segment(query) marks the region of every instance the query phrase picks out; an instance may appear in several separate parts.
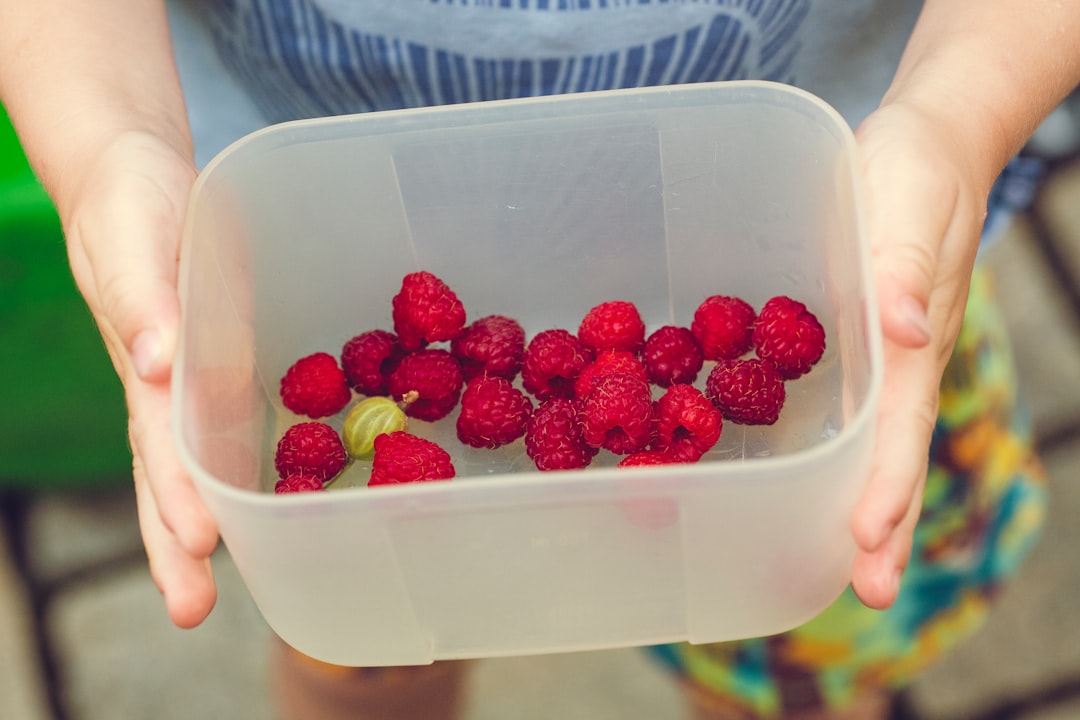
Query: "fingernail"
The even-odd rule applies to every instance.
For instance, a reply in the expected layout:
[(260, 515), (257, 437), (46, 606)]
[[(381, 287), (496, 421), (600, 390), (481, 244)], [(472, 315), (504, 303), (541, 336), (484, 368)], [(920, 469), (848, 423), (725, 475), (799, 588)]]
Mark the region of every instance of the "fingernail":
[(161, 350), (161, 343), (158, 334), (151, 330), (140, 332), (136, 337), (132, 345), (131, 357), (135, 371), (141, 378), (145, 378), (151, 374), (160, 356)]
[(913, 296), (907, 295), (900, 299), (898, 306), (901, 315), (907, 324), (919, 334), (923, 342), (929, 342), (931, 335), (930, 327), (926, 309), (922, 303)]

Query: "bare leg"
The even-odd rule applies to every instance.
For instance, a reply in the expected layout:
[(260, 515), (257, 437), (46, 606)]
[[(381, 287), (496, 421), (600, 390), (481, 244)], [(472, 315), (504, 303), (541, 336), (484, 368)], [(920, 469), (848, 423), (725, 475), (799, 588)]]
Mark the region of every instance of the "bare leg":
[(381, 668), (348, 668), (330, 665), (309, 658), (278, 641), (272, 658), (272, 681), (281, 720), (461, 720), (463, 704), (463, 684), (468, 663), (448, 661), (425, 666)]
[[(816, 709), (789, 711), (782, 716), (784, 720), (888, 720), (891, 708), (891, 695), (883, 691), (873, 691), (865, 694), (850, 707), (843, 710), (826, 710)], [(690, 685), (686, 687), (692, 710), (693, 720), (758, 720), (757, 716), (746, 712), (723, 698)]]

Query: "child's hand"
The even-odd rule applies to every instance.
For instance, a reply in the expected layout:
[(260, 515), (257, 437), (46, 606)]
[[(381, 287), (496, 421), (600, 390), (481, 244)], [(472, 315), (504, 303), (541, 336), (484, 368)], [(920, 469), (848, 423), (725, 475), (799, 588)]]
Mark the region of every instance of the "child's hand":
[(191, 161), (151, 135), (122, 133), (93, 155), (68, 203), (61, 207), (74, 277), (95, 318), (126, 392), (139, 519), (152, 577), (164, 596), (172, 621), (183, 628), (199, 624), (212, 609), (217, 595), (207, 559), (217, 543), (217, 528), (180, 463), (171, 434), (169, 380), (178, 331), (177, 268), (179, 242), (188, 195), (196, 173)]
[(871, 238), (880, 314), (884, 333), (885, 369), (872, 474), (851, 522), (858, 550), (852, 576), (853, 589), (866, 605), (880, 609), (890, 606), (897, 596), (901, 572), (907, 566), (927, 472), (931, 436), (937, 417), (939, 384), (960, 328), (989, 189), (965, 164), (961, 145), (930, 118), (899, 104), (881, 108), (858, 128), (857, 137), (861, 150), (867, 203), (866, 230)]
[(1080, 82), (1080, 53), (1074, 40), (1080, 30), (1080, 4), (1025, 0), (961, 3), (950, 0), (927, 0), (881, 108), (858, 128), (868, 208), (866, 229), (871, 240), (885, 343), (885, 372), (872, 473), (851, 522), (858, 550), (852, 573), (852, 588), (867, 606), (884, 609), (895, 601), (901, 575), (909, 558), (929, 462), (929, 445), (937, 414), (939, 384), (958, 335), (990, 189), (996, 176), (1054, 106)]
[(0, 2), (0, 94), (34, 169), (56, 204), (64, 227), (74, 277), (95, 318), (126, 392), (140, 523), (153, 577), (164, 596), (172, 620), (186, 628), (203, 621), (217, 597), (208, 559), (217, 542), (217, 528), (179, 462), (171, 437), (169, 380), (178, 328), (177, 255), (187, 198), (196, 174), (187, 114), (171, 46), (165, 0), (113, 0), (101, 4), (67, 0), (34, 0), (25, 2)]

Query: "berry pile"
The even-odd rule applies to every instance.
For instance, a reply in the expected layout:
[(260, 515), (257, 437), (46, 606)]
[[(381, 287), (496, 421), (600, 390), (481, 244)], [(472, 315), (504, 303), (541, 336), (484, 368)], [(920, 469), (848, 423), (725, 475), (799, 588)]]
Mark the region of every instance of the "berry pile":
[[(715, 294), (701, 302), (688, 326), (666, 325), (649, 333), (636, 305), (622, 300), (607, 301), (587, 310), (576, 331), (549, 327), (529, 338), (518, 320), (493, 314), (468, 323), (464, 306), (454, 291), (433, 273), (422, 271), (406, 275), (391, 302), (393, 330), (369, 329), (346, 341), (338, 359), (323, 351), (300, 358), (281, 378), (281, 401), (291, 412), (311, 418), (287, 428), (278, 445), (275, 463), (279, 478), (274, 492), (287, 493), (322, 490), (355, 460), (371, 460), (370, 486), (451, 479), (456, 474), (450, 454), (436, 443), (409, 433), (409, 419), (435, 423), (453, 416), (457, 438), (466, 447), (495, 449), (523, 439), (525, 452), (540, 471), (586, 468), (601, 451), (620, 456), (618, 467), (697, 462), (718, 442), (724, 423), (771, 425), (777, 421), (786, 398), (785, 383), (805, 374), (823, 357), (825, 330), (805, 305), (786, 296), (773, 297), (758, 311), (740, 298)], [(356, 399), (343, 421), (341, 435), (321, 419), (343, 412)], [(710, 362), (701, 390), (694, 385)]]

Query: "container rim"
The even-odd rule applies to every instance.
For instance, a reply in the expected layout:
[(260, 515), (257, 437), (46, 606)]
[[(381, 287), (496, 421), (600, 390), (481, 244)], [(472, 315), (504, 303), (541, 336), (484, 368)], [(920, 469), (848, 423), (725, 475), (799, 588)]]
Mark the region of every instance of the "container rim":
[[(313, 128), (327, 131), (327, 137), (358, 134), (365, 126), (391, 121), (400, 130), (460, 124), (475, 126), (492, 123), (475, 121), (479, 117), (483, 117), (491, 107), (548, 107), (548, 116), (556, 116), (578, 104), (582, 109), (615, 99), (624, 101), (623, 107), (598, 110), (595, 114), (609, 114), (648, 102), (656, 103), (662, 98), (685, 101), (688, 107), (707, 105), (710, 95), (717, 101), (731, 102), (720, 95), (738, 92), (774, 96), (768, 104), (776, 105), (775, 96), (785, 96), (791, 101), (787, 108), (798, 102), (804, 109), (811, 107), (830, 121), (838, 131), (838, 137), (848, 150), (855, 148), (855, 138), (848, 123), (832, 105), (813, 93), (785, 83), (763, 80), (728, 80), (721, 81), (600, 90), (375, 111), (293, 120), (269, 124), (233, 141), (214, 156), (199, 173), (190, 193), (193, 199), (218, 166), (248, 147), (276, 139), (284, 146), (298, 129), (309, 133)], [(457, 123), (447, 121), (458, 118)]]
[[(823, 99), (801, 88), (773, 81), (740, 80), (638, 88), (629, 88), (382, 111), (290, 121), (267, 126), (233, 142), (212, 159), (199, 174), (192, 188), (181, 243), (178, 288), (185, 287), (190, 270), (188, 256), (192, 238), (191, 223), (201, 190), (221, 164), (232, 155), (254, 145), (276, 139), (287, 145), (297, 129), (321, 128), (328, 131), (327, 138), (354, 134), (367, 123), (379, 124), (391, 120), (402, 127), (426, 128), (436, 124), (458, 125), (463, 118), (470, 127), (484, 123), (467, 122), (492, 106), (547, 106), (553, 115), (564, 109), (581, 112), (603, 98), (624, 98), (627, 108), (646, 99), (655, 103), (664, 98), (700, 98), (686, 106), (704, 106), (707, 96), (742, 91), (778, 107), (811, 109), (832, 125), (843, 148), (854, 191), (853, 210), (863, 286), (869, 289), (864, 301), (870, 372), (865, 399), (837, 435), (808, 448), (773, 456), (737, 461), (717, 460), (677, 466), (679, 475), (697, 483), (728, 475), (727, 481), (739, 481), (738, 474), (749, 463), (771, 471), (797, 470), (807, 462), (820, 462), (844, 449), (864, 432), (874, 433), (883, 379), (883, 348), (881, 327), (869, 245), (866, 235), (864, 191), (854, 132), (840, 113)], [(656, 467), (621, 468), (597, 467), (582, 471), (520, 471), (496, 473), (473, 482), (439, 482), (412, 484), (404, 488), (389, 486), (372, 495), (368, 488), (347, 488), (331, 493), (296, 493), (284, 498), (268, 493), (236, 487), (213, 476), (200, 465), (183, 440), (183, 404), (176, 401), (182, 392), (184, 332), (178, 337), (170, 390), (174, 399), (171, 410), (171, 431), (178, 455), (197, 486), (232, 501), (278, 508), (340, 501), (342, 494), (365, 494), (371, 500), (426, 496), (434, 498), (447, 493), (456, 495), (511, 486), (565, 484), (600, 487), (611, 484), (615, 478), (655, 474)], [(609, 114), (618, 110), (607, 108), (594, 114)], [(787, 97), (791, 103), (777, 103), (777, 97)]]

